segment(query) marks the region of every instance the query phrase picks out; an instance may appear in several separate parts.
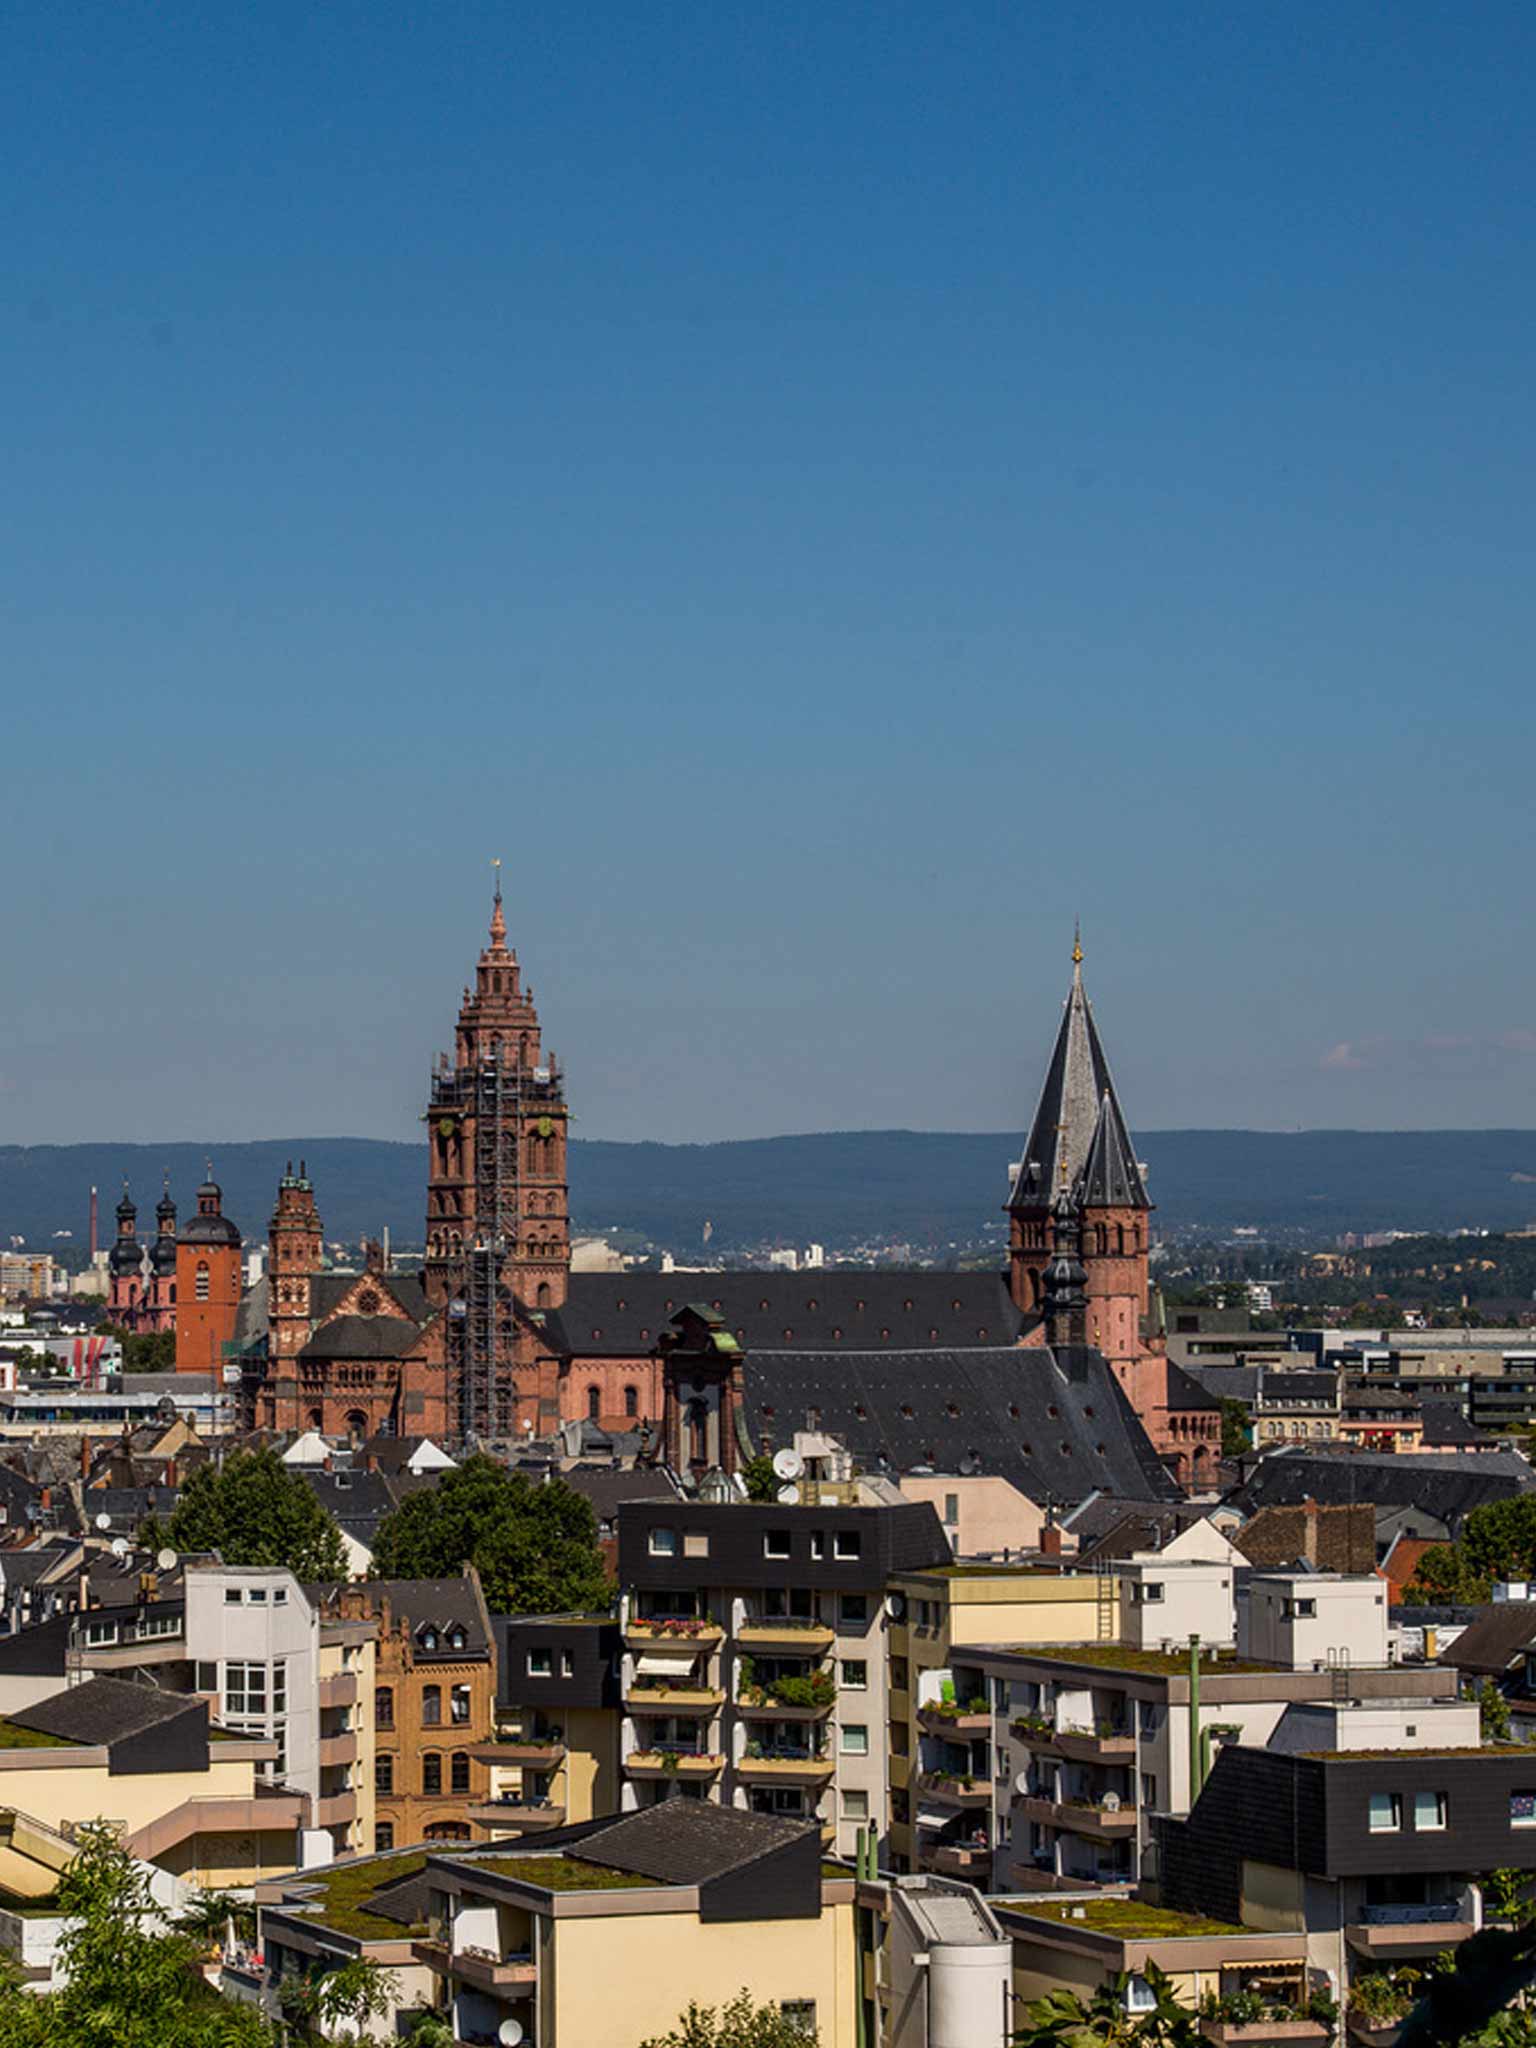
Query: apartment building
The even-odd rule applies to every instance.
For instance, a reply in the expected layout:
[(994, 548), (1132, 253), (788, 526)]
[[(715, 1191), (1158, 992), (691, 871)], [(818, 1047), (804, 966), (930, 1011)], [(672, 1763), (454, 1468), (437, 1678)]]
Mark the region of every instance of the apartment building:
[(742, 1990), (804, 2025), (827, 2048), (857, 2048), (853, 1873), (823, 1874), (818, 1827), (701, 1801), (672, 1800), (518, 1842), (466, 1851), (419, 1851), (270, 1885), (260, 1914), (265, 1998), (275, 2000), (286, 1976), (363, 1952), (393, 1968), (396, 2008), (375, 2023), (375, 2039), (396, 2039), (411, 2008), (432, 2004), (450, 2020), (456, 2040), (526, 2042), (537, 2048), (631, 2048), (676, 2026), (690, 2000), (721, 2007)]
[(947, 1563), (927, 1569), (892, 1573), (887, 1600), (888, 1711), (886, 1737), (890, 1833), (887, 1862), (896, 1871), (930, 1870), (985, 1882), (992, 1864), (993, 1730), (986, 1687), (956, 1669), (962, 1650), (982, 1643), (1112, 1642), (1118, 1631), (1116, 1582), (1106, 1575), (1063, 1573), (1052, 1569)]
[(880, 1495), (878, 1481), (822, 1486), (816, 1505), (683, 1502), (628, 1502), (619, 1509), (622, 1658), (621, 1805), (628, 1812), (681, 1795), (786, 1820), (820, 1819), (827, 1843), (850, 1855), (864, 1827), (884, 1841), (891, 1821), (884, 1735), (889, 1721), (886, 1588), (904, 1573), (947, 1560), (950, 1548), (933, 1506)]
[[(1237, 1652), (1150, 1638), (1025, 1651), (986, 1646), (955, 1660), (955, 1685), (991, 1702), (990, 1738), (996, 1765), (989, 1788), (995, 1886), (1036, 1889), (1063, 1884), (1125, 1885), (1156, 1877), (1156, 1814), (1187, 1812), (1222, 1744), (1265, 1745), (1293, 1706), (1349, 1698), (1365, 1706), (1408, 1699), (1428, 1709), (1456, 1697), (1453, 1676), (1434, 1667), (1394, 1668), (1387, 1663), (1386, 1607), (1373, 1604), (1382, 1582), (1321, 1574), (1254, 1574), (1247, 1607), (1266, 1657), (1256, 1656), (1243, 1619)], [(1155, 1560), (1137, 1560), (1122, 1575), (1132, 1592), (1124, 1610), (1134, 1619), (1159, 1603), (1134, 1596), (1154, 1584)], [(1231, 1593), (1211, 1585), (1209, 1634), (1231, 1640)], [(1338, 1656), (1339, 1638), (1348, 1636), (1361, 1661)], [(1192, 1594), (1180, 1594), (1187, 1619)]]
[(471, 1822), (493, 1836), (572, 1824), (617, 1811), (620, 1804), (620, 1629), (609, 1616), (556, 1615), (537, 1617), (494, 1617), (497, 1675), (495, 1738), (477, 1753), (490, 1772), (485, 1800), (470, 1809)]

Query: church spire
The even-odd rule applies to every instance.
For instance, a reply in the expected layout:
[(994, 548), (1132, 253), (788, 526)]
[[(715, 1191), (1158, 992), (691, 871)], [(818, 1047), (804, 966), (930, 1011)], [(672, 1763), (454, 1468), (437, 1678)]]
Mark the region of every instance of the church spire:
[(1118, 1102), (1112, 1089), (1105, 1089), (1082, 1177), (1080, 1200), (1085, 1207), (1118, 1208), (1149, 1208), (1150, 1204), (1140, 1166), (1137, 1162)]
[(503, 909), (501, 883), (501, 861), (498, 856), (492, 863), (495, 874), (495, 881), (492, 916), (490, 922), (490, 941), (493, 950), (502, 951), (506, 950), (506, 923)]
[(1074, 1189), (1084, 1172), (1103, 1095), (1114, 1087), (1083, 984), (1080, 927), (1074, 931), (1072, 979), (1048, 1069), (1010, 1196), (1010, 1209), (1049, 1207), (1063, 1185)]

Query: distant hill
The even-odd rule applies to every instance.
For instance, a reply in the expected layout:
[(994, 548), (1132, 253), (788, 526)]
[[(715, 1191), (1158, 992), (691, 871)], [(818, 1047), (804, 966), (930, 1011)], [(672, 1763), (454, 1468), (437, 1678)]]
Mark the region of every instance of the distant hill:
[[(695, 1146), (574, 1141), (571, 1158), (574, 1219), (581, 1230), (626, 1227), (681, 1251), (698, 1245), (707, 1218), (717, 1247), (775, 1239), (840, 1248), (876, 1237), (934, 1246), (973, 1240), (1000, 1220), (1008, 1162), (1020, 1145), (1019, 1133), (961, 1134), (885, 1131), (818, 1134)], [(1256, 1227), (1260, 1232), (1330, 1236), (1351, 1229), (1453, 1230), (1460, 1226), (1517, 1227), (1536, 1217), (1536, 1131), (1275, 1133), (1189, 1130), (1142, 1133), (1137, 1140), (1164, 1229)], [(211, 1152), (230, 1212), (248, 1237), (264, 1238), (278, 1178), (288, 1158), (307, 1157), (328, 1237), (351, 1240), (388, 1226), (398, 1242), (421, 1242), (426, 1153), (422, 1145), (360, 1139), (308, 1138), (244, 1143), (0, 1147), (0, 1244), (15, 1234), (38, 1246), (65, 1227), (84, 1245), (89, 1185), (100, 1188), (102, 1241), (108, 1241), (122, 1176), (128, 1174), (147, 1230), (165, 1167), (184, 1216)]]

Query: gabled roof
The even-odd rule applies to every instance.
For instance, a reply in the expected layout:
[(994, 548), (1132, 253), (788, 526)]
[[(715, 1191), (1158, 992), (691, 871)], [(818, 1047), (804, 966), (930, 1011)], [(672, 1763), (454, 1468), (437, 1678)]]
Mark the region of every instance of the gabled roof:
[(1281, 1451), (1265, 1456), (1231, 1498), (1232, 1504), (1249, 1513), (1264, 1505), (1295, 1505), (1311, 1498), (1322, 1504), (1370, 1503), (1378, 1509), (1418, 1507), (1438, 1518), (1454, 1533), (1467, 1513), (1488, 1502), (1510, 1498), (1536, 1485), (1536, 1475), (1524, 1460), (1506, 1453), (1374, 1454), (1343, 1450), (1332, 1452), (1312, 1448)]
[[(417, 1661), (433, 1658), (455, 1659), (491, 1657), (494, 1647), (473, 1582), (463, 1577), (451, 1579), (379, 1580), (362, 1582), (362, 1589), (372, 1606), (378, 1606), (381, 1596), (387, 1596), (396, 1625), (405, 1623), (413, 1639)], [(461, 1627), (467, 1636), (466, 1648), (454, 1651), (445, 1640), (449, 1632)], [(426, 1648), (422, 1637), (425, 1630), (436, 1630), (438, 1640), (434, 1649)]]
[(1146, 1187), (1118, 1103), (1111, 1089), (1105, 1088), (1084, 1169), (1080, 1200), (1085, 1207), (1150, 1208)]
[(1439, 1655), (1438, 1662), (1463, 1670), (1495, 1676), (1503, 1674), (1516, 1659), (1536, 1642), (1536, 1601), (1509, 1601), (1490, 1604), (1479, 1609), (1475, 1618)]
[(421, 1339), (421, 1329), (416, 1323), (398, 1316), (370, 1316), (350, 1314), (336, 1317), (316, 1330), (299, 1354), (300, 1358), (347, 1360), (394, 1359), (406, 1356)]
[(191, 1696), (166, 1693), (155, 1688), (101, 1675), (77, 1686), (70, 1686), (27, 1707), (14, 1710), (8, 1717), (17, 1726), (82, 1744), (107, 1744), (190, 1714), (206, 1718), (206, 1702)]
[(725, 1875), (803, 1838), (814, 1824), (742, 1811), (703, 1800), (667, 1799), (584, 1835), (574, 1850), (584, 1859), (667, 1884), (697, 1885)]

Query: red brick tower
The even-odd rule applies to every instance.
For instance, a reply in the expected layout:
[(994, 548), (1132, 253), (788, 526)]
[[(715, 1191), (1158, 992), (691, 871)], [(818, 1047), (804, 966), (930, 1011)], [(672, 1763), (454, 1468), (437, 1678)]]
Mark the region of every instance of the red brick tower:
[(144, 1248), (136, 1233), (136, 1210), (125, 1178), (122, 1196), (116, 1208), (117, 1235), (108, 1260), (110, 1280), (109, 1308), (112, 1319), (123, 1327), (136, 1329), (143, 1293), (143, 1268)]
[(175, 1203), (169, 1193), (168, 1174), (164, 1180), (162, 1195), (156, 1207), (157, 1234), (150, 1251), (150, 1278), (142, 1327), (159, 1331), (173, 1331), (176, 1323), (177, 1214)]
[(177, 1240), (176, 1295), (176, 1371), (220, 1376), (224, 1344), (233, 1341), (241, 1294), (242, 1242), (234, 1222), (222, 1215), (222, 1191), (213, 1180), (210, 1161), (207, 1180), (197, 1189), (197, 1213), (190, 1219)]
[(540, 1025), (531, 990), (523, 988), (517, 956), (507, 945), (498, 864), (489, 940), (477, 963), (475, 987), (463, 993), (452, 1058), (439, 1056), (428, 1107), (429, 1167), (425, 1285), (429, 1303), (446, 1310), (450, 1408), (461, 1434), (509, 1435), (518, 1423), (519, 1398), (532, 1415), (535, 1388), (516, 1383), (534, 1355), (529, 1320), (564, 1303), (569, 1269), (569, 1226), (566, 1169), (567, 1111), (558, 1064), (541, 1052)]
[(1087, 1342), (1116, 1364), (1145, 1354), (1142, 1323), (1147, 1310), (1149, 1202), (1083, 984), (1081, 943), (1074, 942), (1072, 982), (1041, 1096), (1010, 1194), (1010, 1284), (1016, 1303), (1025, 1313), (1043, 1312), (1046, 1305), (1046, 1279), (1059, 1223), (1059, 1199), (1066, 1194), (1077, 1211)]
[(269, 1300), (269, 1357), (273, 1360), (294, 1358), (310, 1337), (314, 1312), (310, 1282), (321, 1270), (323, 1251), (321, 1221), (303, 1159), (295, 1176), (291, 1160), (280, 1182), (274, 1211), (269, 1224), (268, 1296)]

